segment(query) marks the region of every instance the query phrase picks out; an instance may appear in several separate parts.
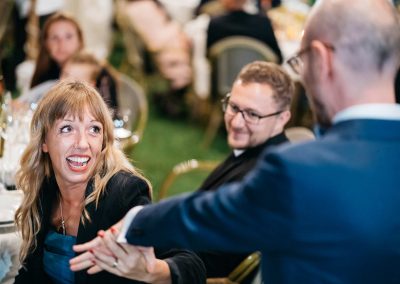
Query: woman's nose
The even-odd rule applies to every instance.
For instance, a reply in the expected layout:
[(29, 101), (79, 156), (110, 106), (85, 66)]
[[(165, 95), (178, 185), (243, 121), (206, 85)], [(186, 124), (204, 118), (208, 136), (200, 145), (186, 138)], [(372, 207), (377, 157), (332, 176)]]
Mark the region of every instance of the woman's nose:
[(89, 145), (87, 137), (84, 133), (78, 133), (76, 138), (75, 147), (75, 148), (80, 149), (84, 149), (88, 148)]

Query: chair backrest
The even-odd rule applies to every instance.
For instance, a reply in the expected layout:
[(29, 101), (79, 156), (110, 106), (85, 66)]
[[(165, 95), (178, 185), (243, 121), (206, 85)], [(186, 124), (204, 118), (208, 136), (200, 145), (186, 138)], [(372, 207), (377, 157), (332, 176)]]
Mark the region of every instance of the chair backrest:
[(144, 65), (143, 56), (144, 58), (145, 47), (143, 42), (140, 37), (135, 30), (131, 22), (126, 10), (127, 4), (126, 0), (117, 0), (115, 3), (115, 16), (116, 22), (121, 32), (122, 36), (122, 40), (125, 50), (124, 57), (121, 64), (120, 69), (121, 71), (126, 73), (140, 82), (144, 80), (143, 73)]
[(213, 17), (222, 15), (222, 14), (226, 13), (226, 10), (220, 1), (216, 0), (212, 0), (214, 1), (209, 1), (205, 3), (200, 7), (199, 11), (199, 15), (203, 14), (207, 14)]
[(251, 254), (245, 259), (228, 275), (228, 279), (233, 282), (236, 283), (240, 283), (248, 276), (259, 266), (261, 259), (261, 253), (259, 252), (255, 252)]
[(175, 180), (180, 176), (193, 172), (210, 172), (217, 167), (220, 162), (218, 161), (202, 161), (194, 159), (181, 162), (175, 165), (171, 171), (168, 174), (161, 185), (160, 190), (158, 196), (158, 201), (168, 196), (168, 193)]
[(121, 139), (122, 148), (124, 149), (137, 144), (142, 137), (148, 118), (148, 101), (143, 88), (131, 78), (124, 74), (120, 73), (118, 80), (118, 86), (117, 97), (119, 108), (118, 112), (125, 123), (125, 128), (131, 132), (131, 135), (125, 139)]
[(306, 141), (315, 140), (315, 136), (313, 132), (309, 129), (305, 127), (290, 127), (285, 130), (285, 133), (290, 142), (299, 142)]
[(232, 84), (242, 67), (247, 64), (257, 60), (267, 61), (276, 63), (279, 61), (278, 57), (272, 49), (264, 43), (253, 38), (242, 36), (231, 36), (218, 41), (210, 47), (209, 53), (212, 69), (211, 88), (212, 88), (211, 92), (215, 99), (224, 95), (231, 90)]

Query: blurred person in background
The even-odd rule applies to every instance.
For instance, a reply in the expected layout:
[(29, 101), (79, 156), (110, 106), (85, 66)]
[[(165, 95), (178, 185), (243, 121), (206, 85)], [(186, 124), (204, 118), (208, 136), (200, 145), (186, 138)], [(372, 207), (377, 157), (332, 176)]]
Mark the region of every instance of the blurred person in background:
[(82, 31), (76, 20), (72, 17), (64, 13), (57, 13), (48, 18), (44, 25), (43, 30), (41, 31), (39, 55), (36, 61), (35, 71), (34, 72), (31, 83), (31, 88), (47, 81), (55, 80), (59, 78), (62, 67), (69, 58), (84, 47), (84, 41)]
[(231, 36), (247, 36), (259, 40), (271, 48), (275, 52), (278, 57), (280, 63), (282, 60), (282, 55), (275, 36), (272, 25), (266, 14), (250, 14), (244, 11), (244, 6), (247, 0), (219, 0), (227, 12), (225, 14), (211, 18), (207, 32), (207, 49), (211, 47), (213, 44), (222, 39)]
[(100, 62), (92, 53), (84, 51), (80, 51), (67, 60), (61, 72), (61, 80), (70, 78), (71, 79), (80, 80), (88, 83), (92, 86), (96, 88), (108, 106), (112, 109), (115, 114), (118, 110), (117, 91), (117, 78), (116, 71), (114, 71), (107, 65)]
[[(26, 53), (27, 47), (26, 43), (28, 36), (27, 31), (30, 14), (31, 4), (32, 1), (28, 0), (16, 0), (14, 4), (13, 15), (13, 33), (12, 37), (13, 41), (13, 47), (12, 54), (5, 60), (3, 68), (7, 73), (7, 89), (14, 91), (16, 88), (16, 77), (15, 70), (18, 65), (28, 58)], [(62, 10), (65, 4), (65, 0), (36, 0), (36, 4), (34, 12), (38, 17), (39, 25), (40, 29), (44, 25), (45, 21), (52, 15)]]

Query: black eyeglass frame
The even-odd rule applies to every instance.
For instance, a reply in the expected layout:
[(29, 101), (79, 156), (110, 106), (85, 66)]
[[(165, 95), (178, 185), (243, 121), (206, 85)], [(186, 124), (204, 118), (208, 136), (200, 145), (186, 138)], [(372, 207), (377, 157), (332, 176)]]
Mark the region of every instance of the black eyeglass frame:
[[(294, 73), (298, 75), (301, 75), (301, 70), (299, 70), (303, 68), (303, 61), (301, 58), (301, 56), (311, 51), (312, 46), (310, 45), (309, 45), (297, 52), (292, 56), (288, 59), (287, 58), (286, 62), (291, 68)], [(337, 49), (333, 45), (329, 43), (321, 42), (325, 47), (333, 51), (333, 52)]]
[[(258, 124), (261, 119), (270, 117), (275, 116), (284, 112), (286, 110), (281, 110), (274, 113), (269, 114), (265, 115), (261, 115), (255, 114), (253, 115), (256, 115), (257, 121), (249, 121), (248, 118), (246, 120), (246, 117), (248, 117), (247, 113), (246, 116), (247, 110), (243, 110), (239, 108), (238, 109), (236, 113), (235, 112), (233, 116), (237, 114), (237, 113), (241, 113), (242, 117), (247, 123), (254, 124)], [(229, 104), (229, 100), (231, 96), (231, 94), (229, 93), (225, 95), (225, 96), (221, 101), (222, 107), (222, 111), (225, 113), (227, 109)]]

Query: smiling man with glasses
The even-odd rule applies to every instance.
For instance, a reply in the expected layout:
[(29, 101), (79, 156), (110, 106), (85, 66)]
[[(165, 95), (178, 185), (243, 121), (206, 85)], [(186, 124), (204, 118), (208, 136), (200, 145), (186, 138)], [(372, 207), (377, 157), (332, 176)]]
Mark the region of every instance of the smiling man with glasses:
[(222, 106), (224, 113), (225, 124), (228, 135), (228, 143), (230, 147), (237, 150), (241, 150), (260, 145), (266, 142), (269, 138), (277, 136), (283, 136), (283, 131), (284, 127), (290, 118), (290, 104), (294, 89), (293, 84), (288, 76), (280, 67), (274, 64), (256, 61), (244, 67), (233, 84), (232, 90), (222, 101)]
[[(246, 174), (252, 170), (263, 151), (288, 141), (284, 133), (284, 127), (290, 118), (290, 105), (294, 90), (293, 83), (288, 75), (278, 65), (271, 63), (256, 61), (245, 66), (238, 75), (233, 84), (231, 92), (222, 100), (222, 106), (227, 134), (227, 141), (233, 151), (206, 179), (200, 187), (199, 191), (214, 191), (224, 184), (243, 180)], [(252, 251), (241, 253), (229, 253), (217, 251), (198, 253), (206, 267), (208, 277), (225, 277), (249, 255)]]

